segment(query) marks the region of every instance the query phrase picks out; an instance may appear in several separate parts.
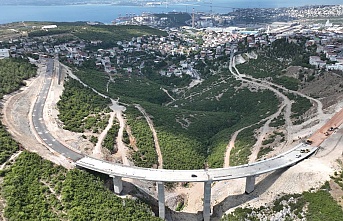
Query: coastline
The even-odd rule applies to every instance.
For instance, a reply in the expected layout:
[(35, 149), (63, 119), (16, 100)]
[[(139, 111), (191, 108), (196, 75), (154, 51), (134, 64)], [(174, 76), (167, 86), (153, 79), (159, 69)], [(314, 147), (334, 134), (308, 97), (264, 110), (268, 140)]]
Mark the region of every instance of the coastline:
[(301, 5), (339, 5), (343, 3), (337, 0), (324, 1), (318, 0), (300, 2), (292, 0), (288, 2), (282, 2), (270, 0), (264, 0), (252, 3), (247, 0), (232, 0), (228, 1), (218, 0), (211, 4), (205, 4), (204, 2), (194, 1), (179, 3), (173, 3), (166, 5), (165, 4), (150, 6), (122, 4), (81, 3), (79, 4), (49, 4), (45, 5), (21, 4), (1, 4), (0, 11), (0, 24), (5, 24), (14, 22), (31, 21), (44, 21), (67, 22), (83, 21), (100, 22), (106, 24), (111, 24), (112, 21), (119, 17), (127, 15), (140, 15), (143, 13), (157, 13), (180, 12), (191, 12), (193, 8), (197, 12), (224, 14), (230, 12), (234, 9), (245, 8), (268, 8), (291, 7), (301, 7)]

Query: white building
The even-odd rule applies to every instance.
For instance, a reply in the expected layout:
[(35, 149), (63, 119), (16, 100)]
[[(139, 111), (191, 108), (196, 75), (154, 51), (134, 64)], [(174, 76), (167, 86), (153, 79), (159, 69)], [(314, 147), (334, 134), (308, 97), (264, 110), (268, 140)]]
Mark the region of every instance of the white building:
[(331, 65), (327, 65), (326, 68), (328, 70), (338, 70), (343, 71), (343, 64), (339, 63), (338, 63)]
[(5, 58), (11, 57), (10, 56), (10, 49), (0, 49), (0, 59)]
[(45, 25), (47, 26), (43, 26), (42, 29), (44, 30), (57, 28), (57, 25)]
[(326, 62), (321, 60), (322, 59), (318, 56), (310, 56), (309, 63), (311, 65), (313, 65), (319, 68), (323, 68), (321, 67), (325, 66)]

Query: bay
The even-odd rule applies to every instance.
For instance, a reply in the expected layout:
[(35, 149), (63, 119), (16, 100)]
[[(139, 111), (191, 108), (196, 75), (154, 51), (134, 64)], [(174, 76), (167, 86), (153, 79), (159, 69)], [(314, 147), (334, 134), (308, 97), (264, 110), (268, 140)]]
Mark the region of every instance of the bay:
[(134, 6), (100, 5), (77, 5), (35, 6), (13, 5), (0, 5), (0, 24), (25, 21), (69, 21), (98, 21), (108, 24), (115, 19), (121, 16), (126, 16), (139, 15), (145, 12), (155, 13), (180, 12), (192, 12), (193, 9), (198, 12), (211, 12), (211, 8), (214, 13), (227, 13), (233, 10), (233, 8), (266, 8), (289, 7), (308, 5), (325, 5), (342, 4), (342, 0), (261, 0), (257, 1), (247, 0), (208, 0), (204, 1), (198, 1), (169, 5), (166, 7), (165, 5), (152, 7)]

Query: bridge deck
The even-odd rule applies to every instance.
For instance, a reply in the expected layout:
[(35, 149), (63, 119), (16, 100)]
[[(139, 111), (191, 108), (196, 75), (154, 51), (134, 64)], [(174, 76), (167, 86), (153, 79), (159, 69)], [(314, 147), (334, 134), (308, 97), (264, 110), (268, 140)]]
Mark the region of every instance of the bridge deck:
[(87, 157), (82, 158), (76, 161), (77, 166), (93, 170), (113, 176), (118, 176), (123, 177), (153, 181), (172, 182), (202, 182), (211, 180), (215, 181), (233, 179), (250, 176), (258, 175), (293, 165), (306, 158), (315, 152), (318, 148), (305, 144), (299, 144), (294, 148), (276, 157), (257, 162), (256, 163), (233, 167), (215, 169), (201, 170), (176, 170), (154, 169), (134, 167), (130, 167), (119, 164), (108, 162), (93, 158)]

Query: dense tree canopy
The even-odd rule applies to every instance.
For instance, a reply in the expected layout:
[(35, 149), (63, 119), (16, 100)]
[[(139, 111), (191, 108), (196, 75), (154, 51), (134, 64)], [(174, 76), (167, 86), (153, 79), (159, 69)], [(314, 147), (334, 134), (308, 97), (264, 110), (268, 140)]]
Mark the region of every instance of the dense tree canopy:
[(4, 179), (3, 188), (3, 195), (6, 201), (5, 216), (10, 220), (22, 221), (33, 220), (73, 220), (77, 221), (92, 220), (116, 220), (120, 221), (139, 220), (160, 220), (152, 215), (151, 210), (144, 204), (137, 200), (125, 199), (119, 198), (104, 187), (104, 181), (84, 171), (76, 169), (68, 171), (63, 168), (43, 159), (36, 154), (27, 152), (23, 152), (7, 172)]
[(19, 146), (17, 142), (12, 139), (10, 135), (6, 130), (4, 126), (3, 126), (0, 121), (0, 164), (4, 163), (11, 155), (19, 149)]
[(36, 75), (36, 72), (37, 68), (33, 65), (28, 62), (28, 60), (19, 58), (13, 59), (15, 58), (12, 58), (8, 59), (4, 59), (0, 60), (0, 100), (4, 94), (7, 94), (19, 89), (19, 87), (25, 85), (23, 81)]
[(97, 131), (105, 128), (107, 124), (108, 117), (103, 116), (102, 113), (110, 112), (108, 106), (110, 104), (110, 100), (100, 96), (94, 92), (89, 88), (84, 87), (81, 83), (73, 79), (69, 79), (64, 85), (65, 88), (62, 95), (60, 100), (57, 105), (60, 112), (59, 119), (63, 121), (65, 129), (70, 130), (76, 132), (82, 132), (86, 129), (92, 129), (93, 131)]
[[(7, 94), (19, 89), (21, 86), (25, 85), (23, 80), (30, 78), (36, 75), (36, 67), (29, 63), (27, 59), (19, 59), (21, 58), (15, 59), (12, 58), (8, 59), (4, 59), (0, 60), (0, 100), (4, 94)], [(0, 164), (4, 163), (14, 152), (18, 150), (18, 143), (13, 140), (10, 135), (6, 130), (4, 126), (0, 123)]]

